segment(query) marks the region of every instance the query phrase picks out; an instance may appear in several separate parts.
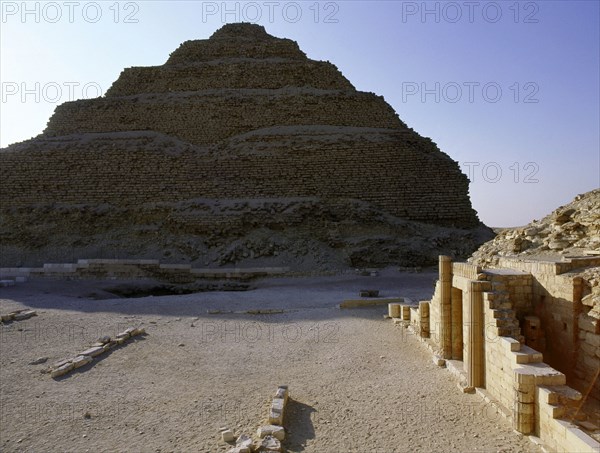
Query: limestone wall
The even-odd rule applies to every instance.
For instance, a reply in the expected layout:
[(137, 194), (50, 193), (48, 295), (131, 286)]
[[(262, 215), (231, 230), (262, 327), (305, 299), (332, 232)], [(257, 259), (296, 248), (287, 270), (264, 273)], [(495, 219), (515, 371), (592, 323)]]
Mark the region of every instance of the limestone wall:
[[(524, 261), (508, 258), (500, 259), (499, 266), (509, 268), (518, 269), (532, 273), (532, 311), (540, 318), (542, 327), (548, 339), (544, 359), (547, 363), (566, 374), (569, 384), (583, 392), (589, 388), (600, 365), (600, 324), (598, 320), (586, 315), (589, 308), (582, 305), (582, 282), (577, 272), (577, 268), (600, 265), (600, 258), (594, 257), (568, 259), (563, 262), (554, 263), (534, 261)], [(592, 393), (592, 397), (600, 398), (600, 381), (598, 379)]]

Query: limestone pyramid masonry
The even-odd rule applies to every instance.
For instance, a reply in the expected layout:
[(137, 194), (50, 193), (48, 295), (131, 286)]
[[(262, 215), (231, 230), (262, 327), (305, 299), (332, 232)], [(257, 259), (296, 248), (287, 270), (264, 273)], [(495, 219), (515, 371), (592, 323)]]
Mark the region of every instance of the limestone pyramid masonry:
[(250, 261), (303, 267), (394, 264), (419, 265), (434, 261), (440, 252), (465, 257), (489, 236), (470, 204), (467, 179), (456, 162), (401, 121), (380, 95), (357, 91), (332, 63), (310, 60), (293, 40), (271, 37), (261, 25), (228, 23), (206, 40), (185, 41), (162, 66), (126, 68), (103, 97), (64, 103), (57, 107), (44, 132), (35, 138), (0, 150), (0, 245), (3, 251), (0, 266), (23, 266), (58, 260), (70, 262), (79, 258), (148, 258), (215, 266)]

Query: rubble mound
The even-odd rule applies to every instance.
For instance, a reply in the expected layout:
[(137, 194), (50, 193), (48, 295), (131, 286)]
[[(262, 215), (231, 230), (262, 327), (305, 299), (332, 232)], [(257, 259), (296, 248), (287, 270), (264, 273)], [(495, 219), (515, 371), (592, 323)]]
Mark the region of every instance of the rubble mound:
[(203, 266), (253, 264), (301, 267), (373, 265), (434, 263), (438, 253), (464, 258), (492, 234), (478, 219), (468, 196), (468, 180), (455, 162), (432, 142), (407, 126), (381, 96), (357, 90), (332, 63), (310, 60), (294, 41), (270, 36), (263, 27), (251, 24), (227, 24), (206, 40), (185, 41), (162, 66), (126, 68), (103, 97), (64, 103), (57, 107), (44, 132), (35, 138), (0, 150), (0, 266), (38, 265), (48, 261), (70, 262), (78, 258), (154, 258)]
[(470, 258), (469, 262), (484, 266), (493, 266), (497, 265), (499, 257), (517, 255), (525, 258), (560, 259), (567, 256), (576, 256), (600, 252), (600, 188), (586, 193), (578, 195), (572, 202), (565, 206), (561, 206), (540, 221), (535, 220), (525, 227), (502, 229), (494, 239), (482, 245)]

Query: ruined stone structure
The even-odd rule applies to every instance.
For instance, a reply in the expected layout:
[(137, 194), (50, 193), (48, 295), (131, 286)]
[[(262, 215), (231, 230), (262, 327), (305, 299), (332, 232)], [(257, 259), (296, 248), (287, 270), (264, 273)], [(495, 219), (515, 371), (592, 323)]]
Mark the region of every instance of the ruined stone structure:
[[(0, 202), (5, 266), (38, 265), (53, 259), (63, 263), (81, 258), (150, 258), (218, 265), (262, 258), (267, 262), (284, 258), (293, 265), (299, 256), (321, 257), (321, 261), (354, 265), (401, 263), (416, 265), (431, 261), (440, 251), (465, 256), (491, 235), (482, 229), (468, 197), (468, 181), (456, 162), (440, 151), (434, 143), (406, 126), (381, 96), (357, 91), (332, 63), (309, 60), (294, 41), (269, 36), (261, 25), (229, 24), (214, 33), (210, 39), (184, 42), (162, 66), (126, 68), (104, 97), (60, 104), (40, 137), (0, 150)], [(104, 255), (94, 248), (98, 244), (126, 255)], [(48, 256), (59, 250), (71, 251), (75, 256)], [(39, 251), (40, 259), (31, 259), (25, 251)]]
[(411, 307), (409, 320), (417, 333), (430, 344), (439, 357), (455, 367), (463, 379), (464, 391), (477, 391), (496, 404), (512, 421), (514, 428), (521, 433), (535, 435), (552, 451), (595, 452), (600, 448), (600, 427), (597, 422), (600, 408), (600, 320), (593, 311), (590, 277), (595, 278), (600, 268), (600, 257), (591, 256), (565, 259), (561, 261), (548, 261), (508, 257), (500, 258), (497, 266), (484, 268), (474, 264), (453, 262), (448, 256), (439, 256), (439, 278), (432, 299)]

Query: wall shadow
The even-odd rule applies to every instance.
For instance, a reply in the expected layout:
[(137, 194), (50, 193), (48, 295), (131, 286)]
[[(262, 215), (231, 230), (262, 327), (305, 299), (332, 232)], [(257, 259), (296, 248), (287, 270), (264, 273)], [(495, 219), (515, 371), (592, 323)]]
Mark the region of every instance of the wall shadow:
[(304, 451), (308, 440), (315, 438), (315, 432), (312, 418), (312, 414), (317, 411), (313, 407), (295, 400), (290, 397), (286, 408), (284, 426), (289, 426), (293, 428), (286, 432), (286, 438), (283, 444), (287, 450), (294, 452), (299, 452)]

